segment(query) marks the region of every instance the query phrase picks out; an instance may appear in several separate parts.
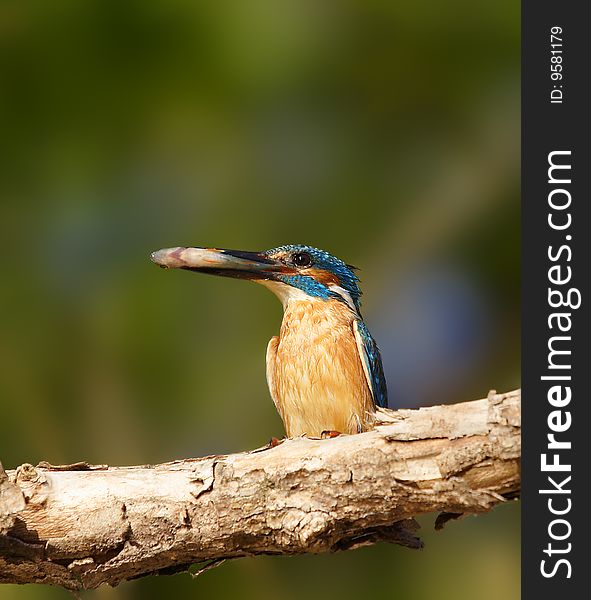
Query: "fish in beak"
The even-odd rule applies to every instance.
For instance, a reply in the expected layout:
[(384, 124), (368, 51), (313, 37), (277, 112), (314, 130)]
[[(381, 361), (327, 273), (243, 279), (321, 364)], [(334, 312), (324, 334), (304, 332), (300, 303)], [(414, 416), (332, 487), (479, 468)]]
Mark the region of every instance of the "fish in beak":
[(273, 279), (275, 274), (289, 272), (290, 270), (285, 264), (268, 256), (264, 253), (212, 248), (190, 247), (177, 247), (158, 250), (151, 253), (150, 257), (153, 262), (163, 268), (176, 268), (221, 276), (254, 280), (264, 280)]

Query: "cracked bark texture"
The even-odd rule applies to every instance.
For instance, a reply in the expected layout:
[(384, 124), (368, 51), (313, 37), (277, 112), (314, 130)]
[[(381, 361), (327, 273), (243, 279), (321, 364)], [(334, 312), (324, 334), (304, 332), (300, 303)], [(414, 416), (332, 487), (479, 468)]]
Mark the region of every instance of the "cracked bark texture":
[(520, 488), (520, 391), (504, 394), (490, 393), (486, 399), (452, 405), (400, 411), (379, 410), (379, 424), (371, 432), (325, 440), (293, 439), (269, 449), (179, 461), (153, 466), (111, 467), (81, 463), (66, 466), (24, 465), (6, 473), (0, 466), (0, 582), (56, 584), (72, 590), (93, 588), (155, 573), (171, 573), (187, 570), (192, 564), (207, 561), (214, 565), (225, 559), (260, 554), (317, 553), (344, 550), (381, 541), (393, 542), (416, 548), (421, 547), (413, 517), (424, 513), (441, 512), (437, 526), (464, 513), (479, 513), (516, 496)]

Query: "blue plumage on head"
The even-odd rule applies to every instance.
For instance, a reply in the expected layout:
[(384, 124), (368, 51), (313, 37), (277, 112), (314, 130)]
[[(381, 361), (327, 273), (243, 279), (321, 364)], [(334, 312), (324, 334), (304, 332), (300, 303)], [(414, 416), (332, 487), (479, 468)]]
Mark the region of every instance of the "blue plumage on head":
[(360, 309), (362, 291), (359, 286), (359, 279), (354, 271), (355, 267), (346, 263), (328, 252), (311, 246), (294, 244), (277, 247), (264, 252), (267, 256), (282, 260), (288, 266), (298, 268), (301, 273), (297, 275), (288, 275), (280, 278), (285, 283), (298, 288), (314, 297), (343, 299), (343, 295), (339, 293), (336, 287), (342, 288), (350, 297), (357, 311)]

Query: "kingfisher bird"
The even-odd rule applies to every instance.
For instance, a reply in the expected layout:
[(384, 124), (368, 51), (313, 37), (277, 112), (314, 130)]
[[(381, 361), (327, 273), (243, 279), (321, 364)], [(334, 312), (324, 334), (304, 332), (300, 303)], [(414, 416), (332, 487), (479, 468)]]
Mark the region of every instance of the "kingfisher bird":
[(261, 252), (253, 252), (201, 247), (176, 247), (159, 250), (151, 253), (151, 261), (164, 268), (174, 268), (253, 281), (270, 289), (282, 302), (284, 313), (279, 335), (271, 338), (266, 351), (266, 375), (271, 396), (283, 422), (288, 437), (331, 437), (341, 434), (356, 434), (371, 429), (375, 420), (376, 406), (387, 407), (387, 389), (379, 350), (361, 316), (359, 279), (351, 266), (327, 252), (307, 245), (285, 245)]

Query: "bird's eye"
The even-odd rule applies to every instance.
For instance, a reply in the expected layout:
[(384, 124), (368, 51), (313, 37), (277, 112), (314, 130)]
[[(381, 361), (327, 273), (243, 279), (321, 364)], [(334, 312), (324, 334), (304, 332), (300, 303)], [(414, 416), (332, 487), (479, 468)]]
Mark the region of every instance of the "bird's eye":
[(292, 259), (294, 265), (298, 267), (306, 267), (310, 266), (312, 262), (312, 258), (310, 254), (306, 252), (301, 252), (293, 254)]

